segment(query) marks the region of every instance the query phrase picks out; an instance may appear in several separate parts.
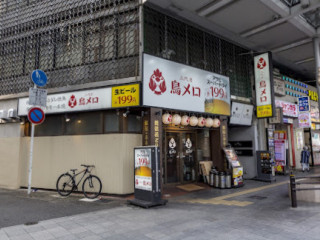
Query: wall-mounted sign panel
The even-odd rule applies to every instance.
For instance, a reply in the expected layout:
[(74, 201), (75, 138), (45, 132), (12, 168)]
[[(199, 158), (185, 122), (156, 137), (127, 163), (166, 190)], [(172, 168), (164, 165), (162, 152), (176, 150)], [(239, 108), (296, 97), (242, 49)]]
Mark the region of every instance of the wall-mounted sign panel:
[(271, 81), (272, 77), (272, 72), (273, 66), (272, 68), (271, 54), (265, 53), (254, 57), (255, 84), (256, 96), (257, 118), (264, 118), (273, 117), (274, 95), (273, 81)]
[(299, 127), (300, 128), (311, 128), (311, 117), (309, 112), (300, 112), (298, 117)]
[(230, 120), (230, 124), (244, 125), (251, 126), (252, 121), (253, 105), (244, 104), (235, 102), (233, 102), (232, 105), (231, 116)]
[(139, 84), (130, 84), (132, 85), (127, 85), (112, 87), (112, 107), (122, 107), (135, 106), (139, 106), (140, 104), (140, 89)]
[(275, 95), (281, 96), (285, 96), (286, 95), (285, 90), (285, 82), (283, 80), (279, 79), (276, 79), (275, 77), (274, 82), (274, 91)]
[(310, 110), (310, 104), (309, 97), (305, 97), (307, 96), (303, 97), (300, 97), (298, 98), (299, 112), (309, 112)]
[(224, 76), (199, 69), (167, 60), (146, 54), (144, 54), (143, 71), (143, 105), (180, 110), (207, 113), (230, 116), (230, 91), (229, 78)]
[[(48, 95), (47, 98), (47, 105), (44, 113), (55, 113), (70, 112), (88, 110), (93, 110), (111, 108), (111, 88), (102, 88), (104, 89), (99, 89), (82, 91), (65, 93)], [(23, 98), (19, 99), (18, 110), (18, 116), (24, 116), (28, 114), (28, 110), (32, 107), (29, 103), (29, 98)]]
[(298, 117), (298, 105), (292, 103), (279, 100), (275, 100), (276, 107), (281, 107), (283, 111), (283, 116), (296, 117)]

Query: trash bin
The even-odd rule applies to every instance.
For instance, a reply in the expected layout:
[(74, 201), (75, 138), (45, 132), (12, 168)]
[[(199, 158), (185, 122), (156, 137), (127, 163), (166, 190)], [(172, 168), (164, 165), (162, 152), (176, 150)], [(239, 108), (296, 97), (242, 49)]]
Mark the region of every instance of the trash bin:
[(214, 186), (217, 188), (219, 188), (219, 175), (218, 171), (215, 171), (214, 176)]
[(212, 187), (214, 187), (214, 171), (215, 170), (211, 169), (210, 174), (210, 178), (209, 185)]
[(224, 172), (220, 172), (219, 176), (220, 180), (220, 184), (219, 184), (221, 189), (224, 189), (226, 186), (226, 177)]
[(232, 184), (231, 183), (231, 174), (232, 173), (228, 172), (226, 174), (226, 188), (231, 188)]

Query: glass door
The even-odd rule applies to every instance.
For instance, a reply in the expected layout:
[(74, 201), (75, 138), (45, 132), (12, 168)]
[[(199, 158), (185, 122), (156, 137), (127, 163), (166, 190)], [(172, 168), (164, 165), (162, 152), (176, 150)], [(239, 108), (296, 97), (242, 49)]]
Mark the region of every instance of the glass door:
[(174, 183), (180, 183), (184, 182), (195, 181), (197, 176), (196, 152), (196, 134), (188, 132), (166, 132), (165, 137), (165, 146), (164, 172), (165, 184)]
[(180, 182), (180, 152), (180, 134), (178, 133), (168, 132), (166, 133), (165, 148), (166, 152), (165, 156), (165, 183), (176, 183)]
[(181, 133), (181, 142), (182, 146), (181, 159), (182, 168), (183, 176), (183, 181), (195, 181), (196, 179), (196, 165), (197, 167), (195, 155), (196, 151), (196, 140), (195, 133), (183, 133), (185, 132)]

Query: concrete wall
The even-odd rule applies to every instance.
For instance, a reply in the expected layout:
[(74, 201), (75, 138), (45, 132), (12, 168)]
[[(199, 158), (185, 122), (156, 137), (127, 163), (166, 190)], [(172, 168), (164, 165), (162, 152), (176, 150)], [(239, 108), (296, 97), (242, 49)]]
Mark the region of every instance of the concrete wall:
[(22, 129), (20, 123), (9, 123), (7, 124), (0, 124), (0, 165), (1, 163), (0, 172), (0, 187), (5, 188), (14, 189), (19, 188), (20, 182), (19, 165), (20, 143), (20, 137)]
[[(244, 178), (249, 179), (253, 178), (257, 176), (257, 165), (255, 153), (256, 151), (256, 146), (255, 135), (256, 137), (255, 128), (256, 128), (254, 125), (250, 127), (235, 127), (229, 128), (229, 129), (228, 133), (229, 141), (252, 141), (253, 145), (253, 156), (239, 156), (239, 159), (244, 169)], [(242, 148), (245, 149), (250, 149), (248, 148)]]
[[(66, 136), (50, 137), (36, 137), (34, 143), (33, 165), (32, 176), (32, 187), (41, 188), (55, 189), (57, 179), (60, 174), (72, 168), (82, 169), (79, 164), (94, 164), (96, 167), (93, 173), (101, 179), (103, 186), (102, 192), (116, 194), (126, 194), (134, 192), (134, 169), (133, 148), (136, 146), (141, 146), (142, 138), (142, 134), (109, 134), (105, 135)], [(21, 168), (21, 186), (27, 187), (28, 183), (28, 176), (29, 148), (30, 138), (22, 138), (20, 158)], [(83, 185), (79, 185), (81, 190)]]

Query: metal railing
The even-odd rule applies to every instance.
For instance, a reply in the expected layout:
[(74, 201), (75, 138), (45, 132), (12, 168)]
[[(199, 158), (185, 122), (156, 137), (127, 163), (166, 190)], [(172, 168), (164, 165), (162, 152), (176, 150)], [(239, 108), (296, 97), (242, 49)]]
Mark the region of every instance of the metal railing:
[(298, 185), (311, 184), (316, 184), (320, 185), (320, 182), (309, 181), (303, 182), (296, 182), (296, 179), (319, 179), (320, 181), (320, 176), (299, 177), (294, 177), (296, 176), (292, 174), (290, 176), (290, 182), (291, 200), (291, 204), (293, 208), (297, 208), (297, 199), (296, 192), (299, 191), (319, 190), (320, 190), (320, 186), (319, 188), (299, 188), (295, 187)]

